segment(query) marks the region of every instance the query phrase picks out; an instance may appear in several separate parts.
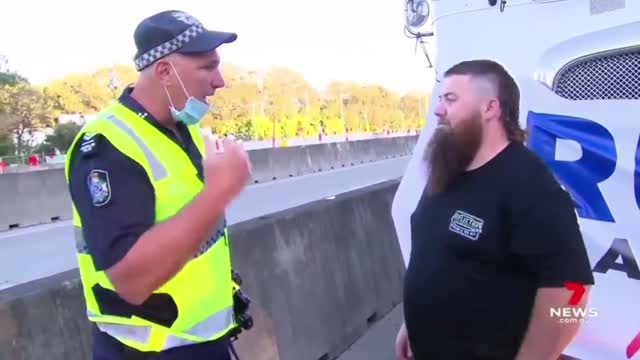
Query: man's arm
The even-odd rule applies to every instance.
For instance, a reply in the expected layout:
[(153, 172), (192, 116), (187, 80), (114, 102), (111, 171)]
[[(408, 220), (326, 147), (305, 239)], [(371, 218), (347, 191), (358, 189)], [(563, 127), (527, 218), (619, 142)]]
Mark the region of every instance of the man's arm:
[(537, 291), (527, 331), (517, 358), (519, 360), (537, 359), (544, 360), (556, 360), (574, 337), (580, 327), (580, 321), (565, 321), (561, 318), (551, 314), (551, 308), (584, 308), (588, 300), (588, 293), (584, 294), (579, 304), (570, 306), (569, 301), (573, 292), (565, 286), (566, 282), (578, 282), (587, 288), (594, 283), (589, 260), (579, 226), (572, 199), (568, 193), (561, 188), (549, 174), (543, 172), (530, 177), (534, 180), (522, 180), (526, 193), (514, 197), (510, 208), (512, 234), (511, 243), (511, 251), (521, 264), (536, 277)]
[(220, 191), (216, 192), (204, 191), (198, 195), (176, 215), (164, 222), (154, 226), (143, 234), (123, 259), (108, 270), (108, 275), (118, 292), (129, 302), (135, 304), (141, 304), (158, 288), (177, 274), (199, 248), (212, 234), (218, 218), (224, 215), (224, 209), (230, 199), (230, 195)]
[[(566, 308), (572, 293), (566, 289), (562, 288), (540, 288), (537, 292), (534, 307), (532, 311), (530, 324), (518, 354), (515, 360), (555, 360), (559, 358), (563, 351), (570, 343), (578, 332), (581, 323), (579, 321), (561, 321), (556, 317), (552, 317), (550, 313), (550, 309)], [(585, 293), (580, 302), (572, 307), (585, 309), (587, 303), (590, 286), (585, 286)]]
[[(200, 194), (172, 218), (160, 224), (154, 225), (155, 213), (155, 197), (153, 188), (141, 166), (120, 152), (102, 136), (98, 135), (87, 141), (94, 145), (82, 147), (83, 141), (72, 151), (76, 151), (70, 173), (70, 192), (82, 221), (87, 246), (98, 270), (105, 270), (120, 297), (132, 304), (140, 305), (158, 288), (174, 276), (194, 254), (202, 243), (212, 234), (217, 219), (223, 216), (224, 208), (230, 196), (222, 192), (216, 193), (211, 190)], [(98, 180), (106, 183), (108, 194), (92, 193), (90, 183), (91, 174), (98, 174)]]

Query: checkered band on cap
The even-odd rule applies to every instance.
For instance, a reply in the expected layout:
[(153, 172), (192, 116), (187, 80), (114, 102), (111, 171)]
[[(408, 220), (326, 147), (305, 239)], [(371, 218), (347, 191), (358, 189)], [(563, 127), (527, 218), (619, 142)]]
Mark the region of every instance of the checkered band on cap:
[(198, 23), (190, 27), (175, 38), (158, 46), (143, 54), (134, 60), (135, 66), (138, 71), (153, 63), (159, 59), (172, 53), (179, 49), (191, 41), (198, 35), (204, 31), (204, 28), (202, 24)]

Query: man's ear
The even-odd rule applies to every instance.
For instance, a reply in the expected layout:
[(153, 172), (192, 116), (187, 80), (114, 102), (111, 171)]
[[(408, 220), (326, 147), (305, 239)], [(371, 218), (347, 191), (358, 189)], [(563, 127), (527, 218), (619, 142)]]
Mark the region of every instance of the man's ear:
[(172, 74), (173, 70), (169, 62), (167, 61), (160, 60), (153, 65), (153, 69), (154, 75), (163, 86), (170, 86), (171, 84)]
[(490, 98), (484, 105), (483, 111), (487, 119), (499, 119), (501, 115), (501, 109), (499, 100), (496, 98)]

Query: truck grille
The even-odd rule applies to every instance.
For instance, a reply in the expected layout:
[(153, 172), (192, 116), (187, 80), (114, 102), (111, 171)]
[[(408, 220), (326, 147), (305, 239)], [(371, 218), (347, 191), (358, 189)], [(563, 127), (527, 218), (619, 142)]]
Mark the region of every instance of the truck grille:
[(617, 10), (622, 9), (626, 7), (626, 0), (591, 0), (590, 5), (590, 11), (591, 15), (595, 15)]
[(578, 61), (561, 70), (557, 75), (553, 91), (560, 96), (572, 100), (619, 100), (640, 99), (640, 48), (630, 51), (607, 55), (600, 55), (586, 58)]

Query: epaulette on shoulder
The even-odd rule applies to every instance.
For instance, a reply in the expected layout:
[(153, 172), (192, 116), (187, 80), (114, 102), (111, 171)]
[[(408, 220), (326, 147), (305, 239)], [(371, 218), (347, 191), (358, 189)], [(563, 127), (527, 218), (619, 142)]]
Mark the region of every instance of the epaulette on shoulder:
[(85, 132), (80, 140), (79, 151), (82, 156), (89, 156), (93, 155), (97, 153), (98, 149), (99, 140), (101, 136), (98, 132)]

